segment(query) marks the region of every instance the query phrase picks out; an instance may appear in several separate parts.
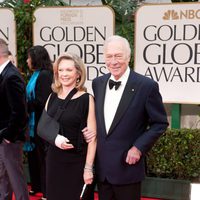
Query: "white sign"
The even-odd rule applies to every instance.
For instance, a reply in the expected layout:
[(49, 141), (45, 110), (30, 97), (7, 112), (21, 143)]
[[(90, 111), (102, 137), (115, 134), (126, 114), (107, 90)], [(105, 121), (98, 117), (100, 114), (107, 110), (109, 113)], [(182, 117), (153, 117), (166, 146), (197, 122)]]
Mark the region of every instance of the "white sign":
[(200, 184), (198, 183), (192, 183), (191, 186), (191, 200), (199, 200), (199, 196)]
[(71, 52), (75, 53), (80, 56), (83, 60), (86, 66), (87, 73), (86, 86), (91, 93), (91, 81), (95, 78), (104, 74), (108, 72), (107, 71), (103, 57), (103, 46), (105, 39), (112, 35), (114, 31), (114, 14), (112, 9), (106, 6), (99, 6), (93, 7), (88, 6), (86, 7), (58, 7), (40, 8), (35, 11), (34, 15), (36, 19), (33, 26), (34, 32), (34, 45), (41, 45), (45, 47), (48, 51), (53, 62), (59, 55), (65, 52)]
[(16, 25), (13, 11), (11, 9), (1, 8), (0, 9), (0, 20), (1, 18), (0, 27), (0, 38), (4, 39), (8, 44), (8, 47), (10, 51), (13, 55), (14, 56), (16, 56)]
[(147, 5), (140, 7), (136, 14), (135, 37), (135, 70), (140, 73), (148, 77), (153, 79), (159, 83), (161, 94), (165, 103), (177, 103), (196, 104), (200, 104), (200, 28), (200, 3), (178, 3), (176, 4), (154, 5)]

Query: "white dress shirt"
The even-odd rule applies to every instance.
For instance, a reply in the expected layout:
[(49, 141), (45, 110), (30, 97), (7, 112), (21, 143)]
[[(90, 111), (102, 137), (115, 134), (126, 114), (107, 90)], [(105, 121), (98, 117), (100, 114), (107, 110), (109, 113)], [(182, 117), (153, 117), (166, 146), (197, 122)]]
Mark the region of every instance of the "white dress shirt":
[(0, 75), (6, 66), (10, 61), (11, 60), (8, 60), (1, 65), (0, 66)]
[[(130, 70), (128, 66), (127, 69), (120, 79), (116, 80), (119, 81), (121, 81), (121, 85), (120, 86), (116, 91), (114, 87), (111, 90), (109, 87), (109, 79), (106, 88), (105, 98), (104, 105), (104, 117), (106, 129), (107, 133), (108, 133), (114, 118), (116, 112), (120, 101), (125, 87), (130, 73)], [(111, 79), (114, 81), (116, 81), (114, 77), (111, 75), (110, 79)]]

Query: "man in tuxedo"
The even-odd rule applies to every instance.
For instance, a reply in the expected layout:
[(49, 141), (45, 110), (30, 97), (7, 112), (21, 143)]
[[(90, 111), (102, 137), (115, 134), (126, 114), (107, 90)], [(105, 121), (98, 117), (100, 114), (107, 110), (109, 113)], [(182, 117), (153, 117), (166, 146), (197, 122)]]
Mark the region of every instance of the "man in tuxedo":
[(159, 91), (158, 83), (146, 77), (135, 72), (129, 68), (129, 64), (131, 53), (130, 45), (125, 38), (115, 35), (107, 39), (104, 46), (105, 63), (110, 73), (94, 79), (92, 84), (95, 100), (97, 127), (97, 146), (96, 171), (98, 182), (98, 190), (100, 200), (140, 200), (141, 194), (141, 182), (144, 178), (145, 174), (145, 168), (144, 159), (145, 155), (163, 132), (165, 131), (168, 125), (166, 114)]
[(12, 200), (12, 192), (14, 192), (16, 200), (29, 200), (26, 181), (23, 173), (22, 152), (23, 154), (22, 148), (23, 142), (25, 139), (25, 129), (27, 121), (26, 103), (25, 92), (25, 84), (21, 75), (17, 69), (8, 58), (9, 53), (7, 43), (2, 39), (0, 39), (0, 200)]

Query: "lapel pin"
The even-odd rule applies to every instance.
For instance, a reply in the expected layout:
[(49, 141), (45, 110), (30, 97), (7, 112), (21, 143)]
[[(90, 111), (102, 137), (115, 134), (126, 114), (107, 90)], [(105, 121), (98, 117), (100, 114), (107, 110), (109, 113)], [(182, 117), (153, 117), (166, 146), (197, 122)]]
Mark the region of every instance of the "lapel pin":
[(134, 90), (135, 89), (132, 89), (132, 93)]

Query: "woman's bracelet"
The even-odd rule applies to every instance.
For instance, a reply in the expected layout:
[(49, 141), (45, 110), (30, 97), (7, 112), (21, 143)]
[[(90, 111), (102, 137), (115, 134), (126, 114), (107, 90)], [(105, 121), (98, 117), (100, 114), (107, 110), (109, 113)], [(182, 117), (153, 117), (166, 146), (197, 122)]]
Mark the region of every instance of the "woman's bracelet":
[(84, 171), (93, 172), (93, 165), (87, 164), (89, 163), (86, 163), (84, 169)]
[(86, 163), (85, 166), (85, 168), (93, 169), (93, 165)]
[(90, 173), (94, 174), (94, 171), (91, 169), (84, 168), (84, 172)]

